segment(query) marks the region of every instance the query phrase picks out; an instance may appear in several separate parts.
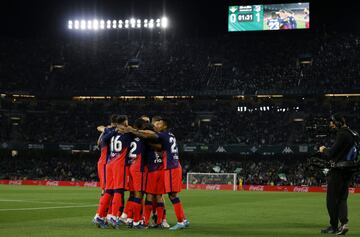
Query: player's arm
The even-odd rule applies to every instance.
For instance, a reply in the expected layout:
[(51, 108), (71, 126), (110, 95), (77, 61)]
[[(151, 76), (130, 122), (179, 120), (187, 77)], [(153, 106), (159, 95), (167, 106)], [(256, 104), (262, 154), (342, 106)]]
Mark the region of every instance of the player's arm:
[(103, 133), (104, 132), (106, 127), (102, 125), (97, 127), (97, 131)]
[(148, 139), (156, 139), (158, 138), (158, 134), (156, 132), (149, 130), (139, 130), (134, 128), (130, 126), (126, 126), (128, 127), (124, 127), (118, 128), (118, 131), (124, 133), (131, 133), (141, 138)]
[(102, 136), (103, 136), (104, 132), (102, 132), (99, 137), (97, 141), (97, 145), (100, 145)]
[(110, 131), (105, 131), (103, 135), (102, 135), (100, 139), (100, 143), (106, 143), (118, 132), (114, 129)]

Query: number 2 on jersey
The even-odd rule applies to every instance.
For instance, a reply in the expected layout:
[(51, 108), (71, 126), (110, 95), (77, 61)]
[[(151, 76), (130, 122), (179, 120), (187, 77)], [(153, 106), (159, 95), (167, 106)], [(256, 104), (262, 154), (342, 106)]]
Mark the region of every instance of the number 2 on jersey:
[(169, 142), (171, 145), (171, 153), (178, 153), (178, 150), (175, 137), (171, 137), (169, 138)]

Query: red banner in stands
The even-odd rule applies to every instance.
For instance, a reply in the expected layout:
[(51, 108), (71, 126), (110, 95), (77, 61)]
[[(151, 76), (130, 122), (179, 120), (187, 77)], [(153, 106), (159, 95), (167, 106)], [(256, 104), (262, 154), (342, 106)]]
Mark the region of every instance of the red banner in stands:
[[(318, 186), (279, 186), (259, 185), (244, 185), (242, 189), (246, 191), (266, 191), (285, 192), (326, 192), (327, 189), (326, 186), (316, 187)], [(349, 192), (352, 193), (360, 193), (360, 188), (349, 188)]]
[(88, 187), (98, 187), (100, 183), (96, 182), (74, 181), (56, 181), (36, 180), (0, 180), (0, 184), (20, 185), (32, 185), (51, 186), (69, 186)]
[[(52, 186), (66, 186), (89, 187), (99, 187), (99, 182), (71, 181), (57, 181), (35, 180), (0, 180), (0, 184), (17, 185), (29, 185)], [(241, 190), (249, 191), (272, 192), (326, 192), (326, 187), (320, 187), (310, 186), (312, 187), (304, 186), (281, 186), (259, 185), (243, 185)], [(190, 184), (189, 189), (215, 190), (233, 190), (233, 185), (223, 184), (225, 185), (219, 184), (214, 185), (208, 184)], [(360, 188), (349, 188), (349, 193), (360, 193)], [(183, 188), (186, 189), (186, 184), (183, 184)], [(239, 186), (237, 186), (237, 189), (240, 190)]]
[[(189, 189), (196, 189), (213, 190), (234, 190), (234, 185), (222, 184), (189, 184)], [(186, 185), (183, 185), (183, 189), (186, 189)]]

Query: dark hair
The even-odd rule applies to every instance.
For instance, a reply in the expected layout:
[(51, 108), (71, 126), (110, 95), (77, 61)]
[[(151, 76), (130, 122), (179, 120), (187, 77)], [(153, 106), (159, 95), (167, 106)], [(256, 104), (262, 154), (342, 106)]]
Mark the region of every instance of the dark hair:
[(127, 115), (119, 115), (118, 122), (118, 124), (121, 124), (128, 120), (128, 119)]
[(272, 12), (271, 15), (272, 18), (277, 18), (278, 16), (279, 15), (275, 12)]
[(152, 118), (152, 122), (154, 122), (162, 120), (162, 117), (160, 116), (153, 116)]
[(138, 129), (142, 129), (141, 130), (146, 128), (147, 122), (141, 118), (137, 118), (139, 119), (136, 119), (133, 126), (134, 126), (134, 128)]
[(330, 116), (332, 117), (330, 118), (333, 123), (338, 127), (340, 127), (346, 124), (346, 122), (345, 117), (338, 113), (336, 113)]
[(118, 115), (116, 114), (114, 114), (110, 116), (110, 122), (112, 123), (116, 123)]
[(125, 115), (120, 115), (114, 114), (116, 115), (111, 115), (110, 119), (111, 123), (121, 124), (127, 120), (128, 120), (128, 117)]
[(152, 118), (152, 122), (159, 121), (163, 121), (166, 125), (167, 128), (169, 128), (171, 124), (169, 119), (159, 116), (155, 116), (153, 117)]

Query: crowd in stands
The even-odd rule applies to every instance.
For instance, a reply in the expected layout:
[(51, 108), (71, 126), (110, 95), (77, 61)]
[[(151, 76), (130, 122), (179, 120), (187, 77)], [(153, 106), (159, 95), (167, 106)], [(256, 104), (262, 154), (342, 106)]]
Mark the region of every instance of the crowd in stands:
[(181, 38), (171, 37), (165, 38), (140, 39), (94, 37), (53, 39), (22, 39), (2, 38), (0, 45), (0, 56), (3, 60), (0, 66), (0, 89), (7, 91), (28, 91), (33, 94), (48, 95), (61, 95), (95, 93), (105, 94), (144, 93), (157, 93), (213, 91), (221, 92), (232, 90), (253, 94), (266, 90), (280, 93), (294, 90), (298, 92), (307, 92), (316, 90), (332, 92), (338, 90), (360, 89), (359, 80), (353, 80), (359, 77), (359, 49), (360, 39), (358, 35), (332, 33), (314, 34), (309, 33), (284, 35), (274, 33), (269, 41), (269, 35), (263, 38), (259, 35), (230, 35), (205, 38)]
[[(326, 184), (326, 177), (322, 169), (309, 169), (308, 160), (304, 157), (289, 157), (281, 156), (259, 157), (254, 156), (244, 157), (221, 154), (222, 159), (207, 155), (187, 154), (181, 154), (181, 160), (183, 168), (183, 182), (186, 183), (186, 173), (191, 172), (214, 173), (237, 173), (237, 183), (241, 180), (242, 184), (263, 185), (295, 185), (318, 186)], [(97, 154), (65, 154), (67, 153), (55, 154), (47, 153), (47, 155), (31, 152), (20, 152), (15, 156), (3, 154), (0, 160), (0, 179), (27, 180), (25, 179), (44, 180), (92, 181), (97, 181)], [(232, 183), (233, 178), (221, 179), (211, 178), (208, 176), (197, 176), (191, 179), (191, 183), (197, 183), (228, 184)], [(359, 177), (359, 173), (353, 179), (351, 187), (360, 187)]]
[(255, 99), (241, 100), (194, 100), (190, 99), (182, 100), (130, 100), (81, 101), (65, 100), (58, 101), (38, 100), (16, 100), (4, 98), (0, 100), (0, 143), (9, 142), (20, 142), (45, 144), (50, 143), (95, 144), (99, 134), (96, 130), (97, 125), (105, 125), (109, 123), (109, 117), (113, 114), (128, 114), (130, 124), (137, 118), (145, 114), (149, 116), (160, 115), (170, 118), (172, 130), (181, 143), (198, 143), (219, 145), (234, 144), (257, 146), (268, 145), (317, 144), (317, 145), (331, 143), (331, 138), (328, 127), (328, 119), (331, 113), (338, 112), (344, 114), (350, 126), (356, 130), (360, 129), (358, 122), (359, 118), (360, 102), (356, 99), (327, 99), (321, 100), (313, 99), (279, 100), (269, 99), (259, 100)]
[[(258, 35), (245, 37), (237, 35), (207, 38), (178, 39), (174, 37), (150, 39), (81, 38), (77, 39), (23, 39), (1, 38), (0, 43), (0, 147), (5, 148), (10, 142), (45, 144), (49, 143), (82, 144), (94, 145), (99, 134), (96, 130), (97, 125), (107, 124), (111, 114), (127, 114), (131, 123), (142, 115), (161, 115), (169, 118), (172, 123), (172, 129), (181, 144), (193, 143), (223, 145), (236, 144), (253, 146), (303, 144), (330, 145), (334, 138), (327, 128), (329, 115), (334, 112), (340, 112), (345, 115), (351, 128), (360, 131), (359, 119), (360, 101), (355, 98), (322, 98), (316, 97), (273, 99), (258, 99), (251, 97), (244, 99), (184, 99), (162, 100), (149, 99), (137, 100), (113, 99), (100, 101), (94, 100), (70, 100), (71, 96), (86, 95), (113, 95), (120, 96), (128, 94), (143, 95), (150, 93), (160, 94), (209, 92), (213, 95), (229, 92), (233, 95), (245, 94), (254, 96), (263, 92), (282, 93), (294, 91), (299, 95), (315, 91), (319, 96), (326, 92), (352, 92), (360, 89), (360, 65), (358, 56), (360, 52), (360, 36), (348, 34), (273, 34), (271, 41)], [(214, 172), (215, 165), (222, 172), (237, 172), (245, 184), (296, 185), (320, 185), (326, 183), (323, 173), (309, 174), (302, 159), (283, 159), (275, 156), (270, 159), (259, 159), (246, 157), (224, 160), (215, 159), (183, 160), (184, 172)], [(82, 180), (96, 180), (96, 159), (95, 152), (87, 156), (36, 154), (25, 154), (21, 151), (18, 155), (3, 154), (0, 160), (0, 173), (2, 178), (21, 179)], [(8, 95), (25, 92), (36, 95), (36, 99), (19, 99)], [(286, 178), (281, 178), (278, 174), (285, 174)]]

